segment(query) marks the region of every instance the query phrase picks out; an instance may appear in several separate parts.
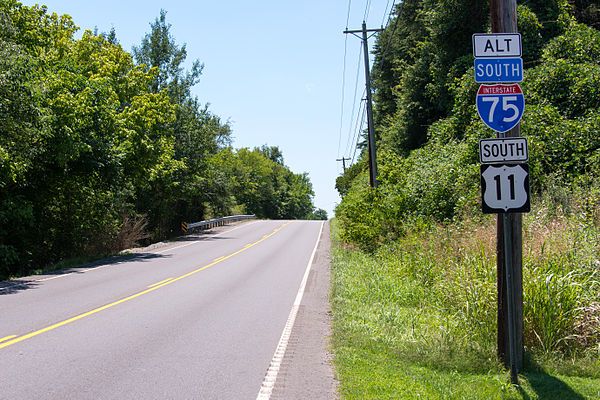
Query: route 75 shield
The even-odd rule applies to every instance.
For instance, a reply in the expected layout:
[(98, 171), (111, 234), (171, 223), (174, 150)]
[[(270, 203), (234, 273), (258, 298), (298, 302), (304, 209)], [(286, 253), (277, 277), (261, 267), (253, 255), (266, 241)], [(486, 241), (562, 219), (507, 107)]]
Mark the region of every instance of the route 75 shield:
[(478, 91), (476, 99), (476, 105), (479, 116), (487, 126), (496, 131), (501, 133), (506, 132), (516, 126), (521, 119), (523, 114), (525, 105), (522, 90), (518, 84), (498, 84), (494, 85), (481, 85)]
[(515, 213), (530, 212), (529, 176), (528, 164), (486, 164), (481, 166), (482, 209), (484, 214), (495, 213)]

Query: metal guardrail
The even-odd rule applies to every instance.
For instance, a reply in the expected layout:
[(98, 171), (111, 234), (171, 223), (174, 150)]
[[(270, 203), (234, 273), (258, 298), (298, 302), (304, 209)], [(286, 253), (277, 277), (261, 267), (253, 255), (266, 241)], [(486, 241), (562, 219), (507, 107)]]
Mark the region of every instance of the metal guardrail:
[(183, 232), (186, 233), (191, 230), (199, 228), (200, 230), (208, 228), (209, 229), (215, 227), (224, 225), (231, 222), (236, 222), (244, 220), (253, 219), (257, 217), (253, 214), (254, 215), (241, 215), (229, 216), (211, 219), (192, 223), (182, 222), (181, 227)]

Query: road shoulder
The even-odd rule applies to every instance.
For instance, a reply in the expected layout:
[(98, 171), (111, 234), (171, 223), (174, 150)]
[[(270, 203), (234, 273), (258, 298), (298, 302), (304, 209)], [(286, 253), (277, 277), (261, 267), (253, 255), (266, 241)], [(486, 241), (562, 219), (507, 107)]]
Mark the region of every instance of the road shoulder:
[(330, 342), (331, 328), (331, 315), (329, 298), (330, 290), (330, 234), (329, 223), (326, 221), (308, 278), (304, 294), (293, 328), (286, 352), (270, 399), (332, 400), (336, 398), (336, 390), (337, 386), (333, 366)]

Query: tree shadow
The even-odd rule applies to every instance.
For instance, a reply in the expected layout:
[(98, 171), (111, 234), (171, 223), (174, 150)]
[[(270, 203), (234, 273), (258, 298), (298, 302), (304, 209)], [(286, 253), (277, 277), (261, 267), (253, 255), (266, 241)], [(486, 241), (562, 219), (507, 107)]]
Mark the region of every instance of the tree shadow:
[[(402, 351), (397, 349), (395, 353), (398, 358), (432, 370), (445, 371), (456, 371), (461, 373), (478, 374), (485, 374), (491, 371), (502, 371), (503, 367), (500, 363), (484, 357), (480, 354), (460, 351), (456, 352), (446, 349), (437, 348), (433, 346), (426, 346), (422, 344)], [(549, 400), (585, 400), (586, 397), (577, 392), (564, 381), (544, 371), (543, 367), (528, 358), (524, 369), (518, 372), (523, 384), (526, 379), (535, 394), (534, 398)], [(531, 400), (532, 396), (526, 392), (522, 386), (515, 386), (523, 400)], [(370, 337), (368, 341), (371, 346)]]
[[(572, 389), (568, 384), (554, 376), (539, 371), (537, 372), (525, 372), (520, 374), (526, 378), (534, 392), (536, 393), (539, 399), (558, 400), (585, 400), (586, 398)], [(521, 393), (524, 399), (529, 399), (529, 396), (525, 393), (521, 387), (518, 387), (519, 392)]]
[(25, 280), (13, 279), (15, 280), (0, 281), (0, 295), (8, 295), (16, 293), (25, 290), (32, 289), (40, 285), (34, 280), (29, 279)]
[[(232, 239), (231, 237), (221, 236), (212, 236), (204, 234), (197, 234), (193, 234), (184, 236), (170, 242), (171, 243), (185, 242), (202, 241), (208, 241), (228, 239)], [(215, 233), (213, 232), (206, 232), (209, 233)]]
[(152, 253), (130, 253), (111, 257), (84, 264), (53, 271), (46, 272), (43, 274), (21, 278), (11, 279), (13, 280), (0, 281), (0, 296), (14, 294), (23, 291), (39, 287), (43, 281), (64, 275), (73, 274), (80, 274), (85, 272), (90, 269), (106, 266), (115, 265), (131, 262), (141, 261), (143, 262), (159, 258), (168, 258), (172, 256), (168, 255), (158, 254)]
[[(549, 374), (531, 358), (527, 357), (525, 370), (519, 373), (529, 382), (532, 389), (536, 394), (539, 399), (558, 400), (585, 400), (586, 398), (574, 390), (565, 382), (555, 376)], [(521, 387), (517, 387), (518, 391), (522, 394), (523, 399), (528, 399), (530, 398)]]

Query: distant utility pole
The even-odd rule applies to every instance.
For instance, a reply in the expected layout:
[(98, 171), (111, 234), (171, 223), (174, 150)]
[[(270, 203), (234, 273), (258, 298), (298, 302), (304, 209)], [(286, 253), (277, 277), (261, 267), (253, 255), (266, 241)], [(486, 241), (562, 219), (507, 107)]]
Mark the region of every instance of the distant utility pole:
[[(368, 47), (368, 32), (379, 32), (384, 29), (366, 29), (366, 21), (363, 21), (361, 30), (348, 30), (344, 31), (344, 34), (351, 34), (362, 39), (363, 43), (363, 47), (365, 70), (367, 105), (368, 137), (370, 183), (371, 187), (378, 187), (377, 176), (377, 169), (374, 126), (372, 108), (372, 101), (370, 79), (369, 54)], [(357, 33), (362, 33), (362, 38), (355, 34)]]
[[(497, 218), (497, 275), (498, 297), (498, 357), (511, 366), (511, 379), (514, 384), (518, 382), (516, 372), (523, 366), (523, 325), (522, 252), (522, 215), (518, 213), (510, 213), (506, 214), (499, 214)], [(518, 33), (516, 0), (489, 0), (491, 21), (492, 33)], [(505, 137), (520, 137), (520, 123), (504, 134), (499, 134)], [(514, 311), (511, 313), (507, 298), (507, 294), (514, 299)], [(511, 283), (507, 284), (507, 275)], [(509, 336), (509, 329), (513, 334)]]
[(345, 173), (346, 170), (346, 166), (345, 162), (346, 160), (350, 160), (352, 158), (347, 158), (343, 157), (340, 159), (336, 159), (336, 161), (342, 161), (343, 165), (343, 169)]

